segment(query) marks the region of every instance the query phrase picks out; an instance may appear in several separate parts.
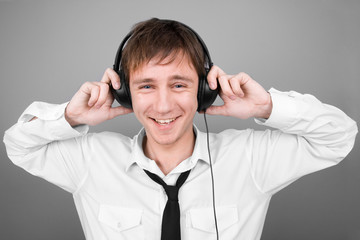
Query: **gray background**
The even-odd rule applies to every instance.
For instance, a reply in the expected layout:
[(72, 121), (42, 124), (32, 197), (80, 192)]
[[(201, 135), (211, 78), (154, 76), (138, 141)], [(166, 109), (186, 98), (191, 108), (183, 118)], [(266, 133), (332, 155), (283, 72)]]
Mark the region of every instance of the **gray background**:
[[(360, 48), (360, 1), (354, 1), (218, 1), (102, 1), (2, 1), (0, 3), (0, 75), (1, 87), (0, 102), (1, 118), (0, 133), (12, 125), (27, 106), (35, 100), (57, 103), (68, 101), (84, 81), (99, 81), (106, 67), (111, 67), (119, 43), (134, 23), (153, 17), (176, 19), (189, 25), (197, 31), (206, 42), (215, 63), (229, 73), (247, 72), (267, 89), (271, 87), (284, 91), (293, 90), (314, 95), (324, 102), (337, 106), (358, 122), (360, 118), (359, 104)], [(267, 240), (303, 239), (310, 240), (360, 240), (360, 176), (359, 147), (358, 140), (353, 150), (343, 162), (337, 166), (302, 178), (274, 196), (267, 216), (262, 239)], [(0, 239), (12, 240), (35, 239), (84, 239), (82, 231), (71, 195), (41, 179), (32, 176), (10, 162), (5, 151), (5, 146), (0, 144)], [(118, 118), (92, 128), (91, 131), (118, 131), (130, 136), (138, 132), (140, 125), (133, 114)], [(227, 128), (251, 128), (262, 129), (251, 120), (241, 120), (211, 115), (209, 122), (210, 131), (217, 132)], [(197, 116), (195, 121), (199, 128), (204, 130), (203, 116)]]

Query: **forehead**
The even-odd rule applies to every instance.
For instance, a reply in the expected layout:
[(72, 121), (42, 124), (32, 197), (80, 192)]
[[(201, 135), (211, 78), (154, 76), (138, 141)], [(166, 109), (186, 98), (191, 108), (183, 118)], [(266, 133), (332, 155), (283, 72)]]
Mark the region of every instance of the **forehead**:
[(189, 57), (185, 54), (172, 54), (162, 59), (161, 56), (157, 56), (142, 64), (135, 70), (130, 73), (130, 81), (137, 80), (145, 78), (164, 78), (171, 75), (183, 76), (194, 80), (198, 78), (196, 70)]

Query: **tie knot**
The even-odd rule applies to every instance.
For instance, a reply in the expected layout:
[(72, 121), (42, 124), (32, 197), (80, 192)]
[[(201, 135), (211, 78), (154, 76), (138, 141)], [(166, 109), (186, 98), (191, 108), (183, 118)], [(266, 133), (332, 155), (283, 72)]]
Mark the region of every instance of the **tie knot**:
[(176, 201), (177, 203), (178, 199), (178, 195), (179, 189), (177, 186), (170, 186), (166, 185), (168, 186), (164, 187), (166, 193), (168, 197), (168, 200), (171, 201)]
[(159, 184), (162, 185), (168, 197), (168, 200), (174, 202), (172, 201), (178, 202), (178, 196), (179, 188), (183, 185), (187, 178), (190, 172), (190, 170), (187, 171), (182, 173), (181, 174), (177, 180), (176, 185), (174, 186), (170, 186), (165, 183), (160, 177), (155, 174), (150, 172), (146, 170), (144, 170), (147, 175), (154, 181)]

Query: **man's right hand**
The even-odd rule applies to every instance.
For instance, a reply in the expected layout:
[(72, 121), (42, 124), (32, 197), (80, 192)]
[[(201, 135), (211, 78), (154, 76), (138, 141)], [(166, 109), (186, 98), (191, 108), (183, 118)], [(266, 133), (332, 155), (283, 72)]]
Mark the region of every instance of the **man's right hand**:
[(111, 93), (109, 84), (111, 83), (115, 89), (120, 89), (120, 80), (118, 74), (112, 69), (108, 68), (105, 72), (100, 82), (88, 82), (84, 83), (72, 98), (65, 110), (65, 118), (69, 123), (73, 127), (80, 124), (95, 125), (120, 115), (124, 115), (132, 112), (132, 110), (122, 106), (112, 107), (112, 105), (114, 98)]

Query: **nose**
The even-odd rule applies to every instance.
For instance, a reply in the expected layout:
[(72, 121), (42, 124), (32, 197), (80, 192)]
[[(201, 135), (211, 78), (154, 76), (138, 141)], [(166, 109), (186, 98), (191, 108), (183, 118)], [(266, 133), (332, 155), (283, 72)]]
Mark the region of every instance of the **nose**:
[(167, 88), (162, 88), (157, 91), (156, 98), (154, 102), (154, 110), (158, 112), (160, 114), (165, 114), (171, 111), (171, 110), (173, 106), (173, 100), (172, 95), (169, 89)]

